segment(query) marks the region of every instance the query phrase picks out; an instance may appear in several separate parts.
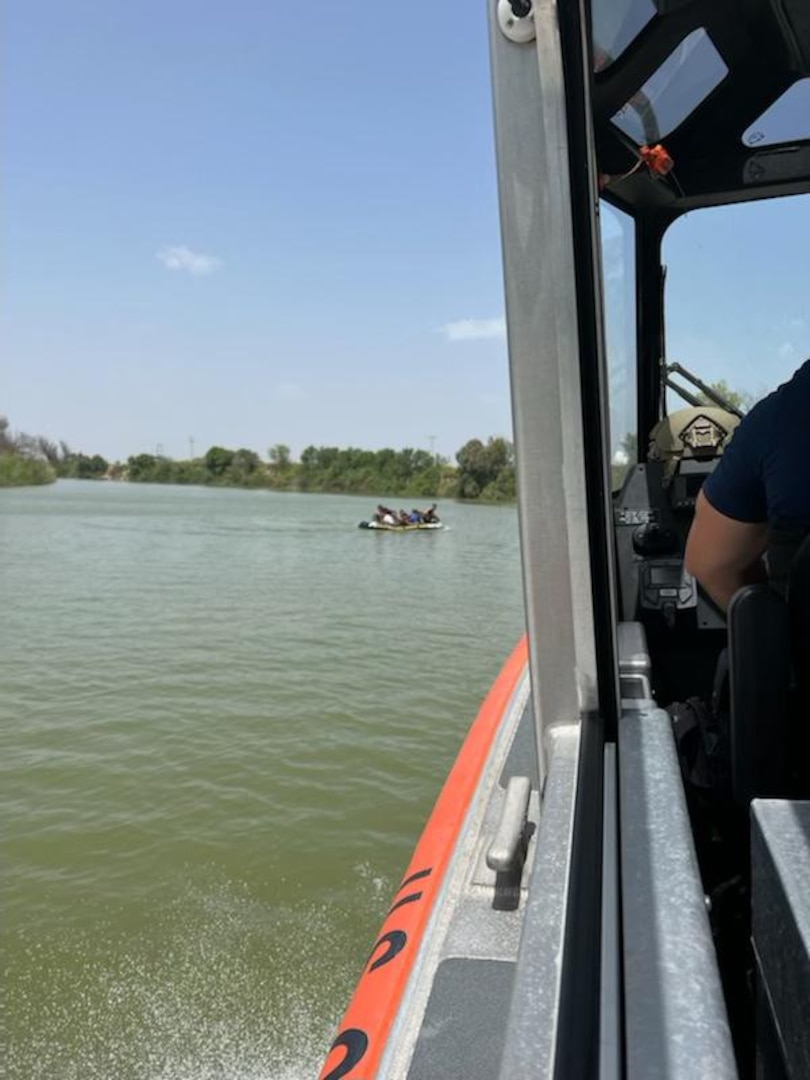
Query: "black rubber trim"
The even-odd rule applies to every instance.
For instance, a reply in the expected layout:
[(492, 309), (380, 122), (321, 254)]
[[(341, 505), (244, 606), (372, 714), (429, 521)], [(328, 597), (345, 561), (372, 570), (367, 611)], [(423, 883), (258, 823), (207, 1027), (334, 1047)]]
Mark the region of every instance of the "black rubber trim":
[(558, 8), (561, 47), (566, 94), (573, 242), (576, 286), (583, 429), (588, 436), (584, 441), (585, 474), (599, 703), (607, 738), (615, 739), (618, 725), (619, 693), (614, 638), (615, 614), (611, 600), (610, 580), (613, 573), (609, 463), (607, 458), (607, 385), (603, 378), (601, 322), (601, 303), (597, 303), (595, 255), (596, 247), (594, 202), (596, 189), (595, 153), (590, 135), (590, 37), (581, 2), (559, 4)]

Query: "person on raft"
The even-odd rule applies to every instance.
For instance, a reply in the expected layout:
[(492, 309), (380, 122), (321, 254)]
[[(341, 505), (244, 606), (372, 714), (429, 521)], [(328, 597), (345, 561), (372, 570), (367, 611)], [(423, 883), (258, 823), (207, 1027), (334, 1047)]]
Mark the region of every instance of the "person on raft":
[(373, 516), (373, 520), (377, 523), (392, 526), (404, 526), (418, 524), (432, 524), (439, 523), (439, 519), (436, 513), (436, 503), (424, 510), (413, 509), (409, 512), (400, 508), (399, 512), (379, 504)]
[(377, 523), (389, 525), (394, 525), (398, 524), (398, 516), (395, 511), (380, 504), (379, 504), (374, 515), (374, 519)]

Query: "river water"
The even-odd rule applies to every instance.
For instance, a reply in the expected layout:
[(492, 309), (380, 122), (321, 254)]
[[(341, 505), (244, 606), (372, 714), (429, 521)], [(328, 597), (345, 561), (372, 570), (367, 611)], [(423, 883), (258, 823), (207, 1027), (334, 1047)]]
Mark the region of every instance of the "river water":
[(301, 1080), (315, 1076), (424, 821), (481, 699), (519, 636), (523, 622), (515, 509), (448, 504), (440, 507), (449, 528), (439, 533), (375, 534), (355, 528), (374, 500), (348, 497), (62, 481), (52, 487), (0, 491), (0, 708), (4, 746), (0, 758), (4, 851), (3, 942), (5, 957), (6, 1076), (13, 1080)]

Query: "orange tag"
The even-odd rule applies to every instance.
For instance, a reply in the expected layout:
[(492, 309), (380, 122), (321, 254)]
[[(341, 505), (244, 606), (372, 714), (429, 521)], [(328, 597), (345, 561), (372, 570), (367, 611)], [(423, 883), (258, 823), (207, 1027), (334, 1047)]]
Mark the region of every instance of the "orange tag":
[(665, 176), (670, 172), (674, 164), (673, 160), (662, 144), (657, 144), (653, 146), (642, 146), (639, 151), (641, 158), (653, 174), (659, 176)]

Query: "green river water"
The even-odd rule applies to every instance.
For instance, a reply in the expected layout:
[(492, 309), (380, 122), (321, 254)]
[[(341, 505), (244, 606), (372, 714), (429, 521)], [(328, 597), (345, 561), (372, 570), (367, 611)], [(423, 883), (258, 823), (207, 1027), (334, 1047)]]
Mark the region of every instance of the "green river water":
[(440, 533), (375, 534), (355, 528), (374, 502), (363, 498), (63, 481), (52, 487), (0, 491), (0, 713), (2, 717), (3, 935), (7, 1076), (12, 1080), (300, 1080), (315, 1076), (412, 848), (481, 699), (523, 629), (516, 510), (449, 504), (439, 507), (449, 528)]

